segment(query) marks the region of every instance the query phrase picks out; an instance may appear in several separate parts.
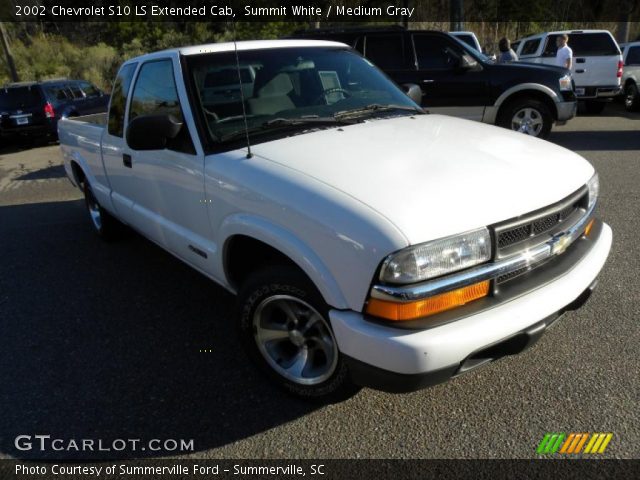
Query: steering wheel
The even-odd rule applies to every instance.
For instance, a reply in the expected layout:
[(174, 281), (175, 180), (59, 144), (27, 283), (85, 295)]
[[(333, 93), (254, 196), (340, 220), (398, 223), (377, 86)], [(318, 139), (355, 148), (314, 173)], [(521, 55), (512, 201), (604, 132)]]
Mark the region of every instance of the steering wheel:
[(337, 87), (327, 89), (322, 92), (313, 102), (314, 104), (318, 102), (324, 98), (326, 102), (326, 96), (332, 93), (341, 93), (345, 95), (347, 97), (351, 97), (352, 93), (349, 91), (345, 89)]

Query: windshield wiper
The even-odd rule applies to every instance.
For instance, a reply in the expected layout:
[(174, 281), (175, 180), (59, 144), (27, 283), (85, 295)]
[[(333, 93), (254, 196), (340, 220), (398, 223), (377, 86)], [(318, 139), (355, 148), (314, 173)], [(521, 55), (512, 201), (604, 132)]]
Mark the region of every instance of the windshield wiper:
[(365, 114), (381, 111), (395, 110), (406, 111), (421, 114), (427, 113), (420, 107), (392, 104), (386, 104), (374, 103), (365, 106), (347, 110), (339, 111), (333, 117), (338, 118), (354, 115)]
[[(265, 122), (258, 126), (253, 127), (248, 130), (248, 133), (252, 134), (266, 132), (271, 130), (283, 128), (316, 125), (352, 125), (357, 122), (351, 120), (341, 119), (333, 117), (307, 116), (303, 117), (291, 118), (278, 117)], [(220, 141), (229, 141), (245, 135), (244, 129), (229, 134), (222, 137)]]

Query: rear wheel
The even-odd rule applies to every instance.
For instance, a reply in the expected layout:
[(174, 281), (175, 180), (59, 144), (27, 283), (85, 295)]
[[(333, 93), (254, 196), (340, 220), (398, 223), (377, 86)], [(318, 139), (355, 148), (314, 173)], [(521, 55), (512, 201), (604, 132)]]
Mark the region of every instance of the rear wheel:
[(627, 111), (636, 111), (640, 110), (640, 93), (636, 84), (634, 83), (629, 83), (625, 88), (624, 97), (624, 101), (625, 107)]
[(119, 222), (99, 204), (94, 194), (91, 185), (85, 178), (82, 183), (85, 200), (85, 204), (93, 229), (99, 236), (105, 240), (110, 241), (114, 240), (122, 234), (124, 226)]
[(507, 104), (501, 111), (498, 120), (498, 125), (500, 126), (532, 136), (542, 138), (546, 138), (550, 133), (553, 123), (553, 117), (548, 107), (541, 101), (531, 98), (517, 99)]
[(592, 101), (586, 101), (585, 104), (586, 111), (590, 114), (598, 114), (602, 113), (606, 105), (606, 103), (602, 101), (596, 101), (590, 100)]
[(304, 274), (297, 269), (289, 266), (269, 266), (252, 275), (241, 289), (238, 296), (238, 323), (241, 340), (251, 358), (276, 384), (290, 393), (306, 399), (326, 401), (340, 401), (353, 395), (360, 389), (351, 382), (345, 362), (340, 352), (329, 321), (329, 308), (317, 290)]

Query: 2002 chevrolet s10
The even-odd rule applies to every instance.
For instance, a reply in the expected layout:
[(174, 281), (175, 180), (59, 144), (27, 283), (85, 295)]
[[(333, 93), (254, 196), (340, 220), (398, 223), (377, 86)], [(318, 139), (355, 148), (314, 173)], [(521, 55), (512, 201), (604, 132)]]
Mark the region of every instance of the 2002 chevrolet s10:
[(561, 314), (586, 302), (613, 242), (611, 228), (594, 217), (600, 184), (592, 166), (577, 154), (526, 135), (464, 120), (425, 113), (372, 64), (344, 45), (330, 42), (286, 40), (232, 43), (198, 46), (154, 53), (126, 61), (117, 74), (108, 115), (62, 120), (58, 129), (67, 173), (73, 183), (83, 189), (93, 227), (103, 238), (114, 238), (123, 222), (237, 295), (239, 334), (251, 357), (281, 386), (306, 398), (342, 398), (364, 385), (389, 391), (407, 391), (440, 382), (498, 358), (525, 350)]

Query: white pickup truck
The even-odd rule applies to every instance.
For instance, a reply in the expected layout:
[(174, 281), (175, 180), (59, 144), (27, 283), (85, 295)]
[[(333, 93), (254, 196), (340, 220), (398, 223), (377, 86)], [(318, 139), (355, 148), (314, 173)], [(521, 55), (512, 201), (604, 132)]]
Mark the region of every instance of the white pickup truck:
[[(500, 128), (424, 112), (371, 63), (343, 44), (323, 41), (280, 40), (214, 44), (152, 53), (125, 62), (116, 77), (108, 117), (82, 117), (60, 121), (59, 133), (66, 171), (72, 183), (84, 191), (89, 216), (97, 234), (113, 240), (124, 223), (238, 296), (239, 337), (252, 358), (282, 387), (305, 398), (342, 399), (362, 385), (389, 391), (409, 391), (443, 381), (491, 361), (526, 349), (562, 314), (585, 303), (609, 254), (612, 230), (594, 216), (599, 190), (598, 176), (591, 165), (575, 153), (546, 142)], [(225, 77), (226, 92), (207, 93), (219, 76)], [(229, 71), (235, 71), (239, 82), (229, 84)]]

